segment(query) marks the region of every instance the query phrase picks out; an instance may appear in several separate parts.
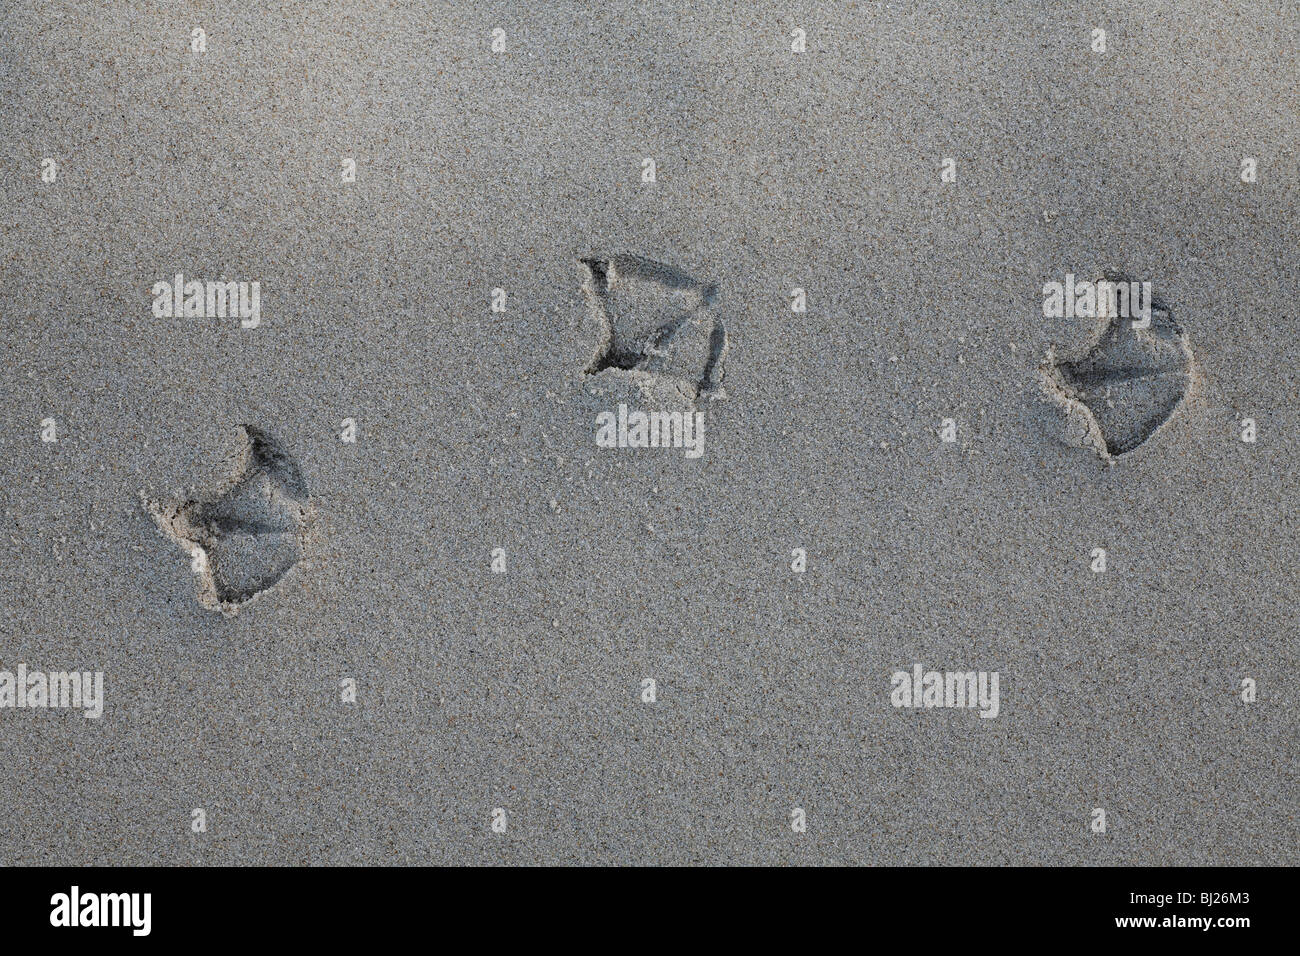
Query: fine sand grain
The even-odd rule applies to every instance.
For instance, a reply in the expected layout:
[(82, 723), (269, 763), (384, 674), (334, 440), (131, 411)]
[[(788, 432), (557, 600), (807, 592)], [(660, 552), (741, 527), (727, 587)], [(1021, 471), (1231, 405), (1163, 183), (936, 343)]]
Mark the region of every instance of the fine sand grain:
[[(746, 3), (131, 3), (7, 0), (0, 8), (0, 324), (0, 670), (103, 672), (104, 714), (0, 706), (0, 864), (720, 863), (751, 864), (1298, 864), (1298, 569), (1300, 15), (1292, 3)], [(1164, 308), (1148, 330), (1044, 315), (1044, 284), (1114, 272), (1151, 283)], [(999, 713), (895, 705), (891, 676), (923, 671), (999, 674)], [(619, 408), (703, 416), (703, 450), (597, 446), (597, 416)], [(156, 283), (259, 282), (260, 316), (155, 315)]]

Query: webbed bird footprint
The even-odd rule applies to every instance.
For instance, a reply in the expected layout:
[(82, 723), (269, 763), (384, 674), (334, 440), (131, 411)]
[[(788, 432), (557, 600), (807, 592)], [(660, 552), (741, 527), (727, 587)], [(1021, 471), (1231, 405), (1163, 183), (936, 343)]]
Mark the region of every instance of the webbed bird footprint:
[[(1166, 304), (1153, 297), (1149, 328), (1133, 328), (1133, 318), (1112, 316), (1101, 335), (1088, 352), (1078, 359), (1057, 361), (1050, 353), (1040, 379), (1047, 398), (1063, 412), (1066, 443), (1081, 447), (1091, 447), (1102, 458), (1109, 461), (1135, 449), (1154, 436), (1181, 406), (1191, 381), (1192, 355), (1185, 333)], [(1119, 276), (1107, 275), (1108, 279), (1120, 280)]]
[(650, 406), (690, 406), (704, 397), (722, 397), (723, 360), (728, 346), (724, 324), (712, 311), (718, 296), (716, 284), (700, 281), (677, 268), (634, 255), (622, 254), (609, 257), (592, 257), (581, 260), (588, 274), (582, 287), (591, 313), (601, 330), (596, 354), (586, 371), (591, 385), (635, 385), (641, 400)]
[(232, 616), (247, 602), (276, 584), (302, 557), (309, 515), (308, 493), (298, 465), (268, 434), (250, 426), (240, 426), (240, 443), (234, 474), (209, 496), (172, 503), (145, 500), (145, 506), (165, 536), (177, 543), (191, 557), (191, 567), (199, 580), (199, 601), (203, 606)]

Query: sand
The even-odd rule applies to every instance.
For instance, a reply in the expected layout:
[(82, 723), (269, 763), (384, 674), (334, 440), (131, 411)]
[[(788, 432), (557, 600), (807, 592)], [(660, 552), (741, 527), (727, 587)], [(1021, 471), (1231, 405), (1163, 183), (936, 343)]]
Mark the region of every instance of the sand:
[[(0, 862), (11, 864), (1297, 864), (1298, 591), (1297, 133), (1300, 17), (1291, 3), (762, 3), (458, 4), (167, 4), (15, 1), (0, 8), (3, 402), (0, 409), (0, 669), (103, 672), (103, 713), (0, 707)], [(1147, 440), (1107, 461), (1040, 385), (1047, 358), (1087, 353), (1099, 323), (1043, 316), (1043, 284), (1114, 270), (1148, 281), (1173, 310), (1191, 355), (1171, 414)], [(597, 446), (596, 416), (619, 407), (704, 412), (704, 451)], [(998, 673), (1000, 711), (894, 706), (891, 674), (923, 670)], [(228, 608), (157, 514), (184, 507), (222, 527), (233, 578), (272, 585)], [(587, 259), (659, 263), (627, 307), (629, 355), (592, 374), (608, 351)], [(155, 315), (156, 282), (258, 281), (261, 319)], [(306, 486), (292, 524), (270, 520), (290, 481), (272, 467), (257, 497), (215, 505), (247, 472), (249, 428), (271, 437)], [(725, 380), (705, 371), (714, 328), (726, 329)], [(1108, 369), (1140, 385), (1147, 367)]]

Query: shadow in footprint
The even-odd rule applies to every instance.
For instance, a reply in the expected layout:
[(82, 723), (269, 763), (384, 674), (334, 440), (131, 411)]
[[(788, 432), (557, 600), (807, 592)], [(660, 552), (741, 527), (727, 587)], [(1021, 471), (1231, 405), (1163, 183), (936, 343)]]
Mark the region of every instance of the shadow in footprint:
[(596, 379), (626, 378), (638, 386), (646, 399), (670, 397), (689, 405), (703, 397), (720, 397), (727, 340), (724, 324), (711, 311), (718, 297), (717, 285), (699, 280), (674, 267), (635, 255), (622, 254), (609, 257), (591, 257), (580, 260), (588, 273), (583, 288), (590, 309), (601, 329), (597, 351), (585, 374)]
[[(1133, 318), (1112, 316), (1098, 340), (1081, 358), (1058, 361), (1051, 354), (1041, 373), (1041, 383), (1048, 400), (1064, 413), (1065, 440), (1072, 445), (1093, 448), (1102, 459), (1111, 460), (1134, 450), (1153, 437), (1180, 407), (1190, 385), (1192, 354), (1184, 331), (1175, 319), (1169, 306), (1157, 297), (1152, 297), (1150, 327), (1135, 329)], [(1110, 282), (1130, 281), (1126, 276), (1108, 272), (1105, 277)]]
[(264, 431), (244, 424), (240, 428), (241, 443), (234, 474), (210, 497), (169, 504), (146, 501), (145, 506), (163, 533), (180, 545), (191, 557), (191, 567), (199, 579), (199, 601), (204, 606), (231, 615), (251, 599), (275, 585), (300, 560), (309, 512), (307, 488), (296, 462)]

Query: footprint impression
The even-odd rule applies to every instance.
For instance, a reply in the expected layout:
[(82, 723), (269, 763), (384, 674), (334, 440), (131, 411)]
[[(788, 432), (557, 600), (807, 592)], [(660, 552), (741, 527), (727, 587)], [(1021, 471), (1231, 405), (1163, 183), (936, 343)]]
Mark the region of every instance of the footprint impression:
[(177, 543), (191, 558), (191, 567), (198, 578), (200, 605), (231, 617), (248, 602), (280, 581), (302, 556), (310, 514), (307, 489), (298, 465), (268, 434), (256, 428), (242, 424), (234, 474), (209, 495), (179, 502), (165, 503), (144, 499), (145, 507), (164, 535)]
[[(1093, 449), (1103, 460), (1111, 461), (1135, 449), (1153, 437), (1181, 406), (1191, 381), (1192, 354), (1183, 328), (1176, 322), (1169, 306), (1157, 297), (1151, 297), (1150, 326), (1135, 328), (1132, 317), (1111, 316), (1098, 338), (1082, 356), (1060, 361), (1050, 352), (1039, 378), (1047, 400), (1064, 414), (1064, 439), (1070, 445)], [(1107, 281), (1128, 281), (1127, 277), (1107, 273)]]
[(722, 397), (723, 360), (728, 346), (725, 327), (712, 311), (718, 296), (717, 285), (697, 279), (676, 268), (635, 255), (621, 254), (610, 257), (592, 257), (581, 260), (588, 274), (582, 287), (591, 313), (601, 330), (597, 351), (586, 372), (588, 385), (595, 389), (632, 387), (646, 407), (691, 408), (701, 399)]

